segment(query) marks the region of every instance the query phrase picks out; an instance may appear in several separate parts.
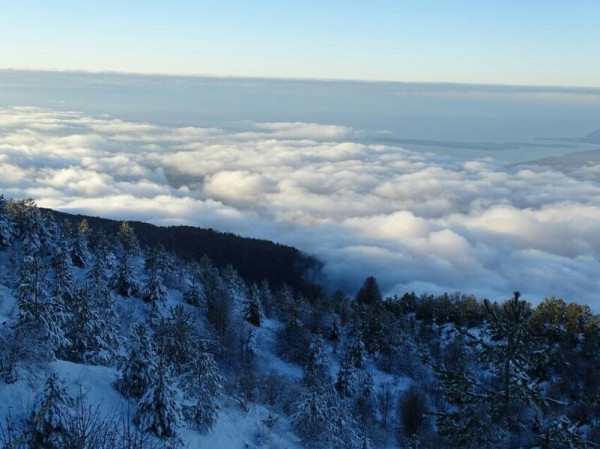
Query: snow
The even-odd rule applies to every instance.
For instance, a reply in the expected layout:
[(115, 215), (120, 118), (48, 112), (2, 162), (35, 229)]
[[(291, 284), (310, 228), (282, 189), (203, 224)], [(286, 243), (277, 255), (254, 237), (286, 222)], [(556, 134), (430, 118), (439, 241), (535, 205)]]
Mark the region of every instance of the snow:
[[(8, 414), (14, 417), (20, 415), (26, 416), (32, 409), (49, 375), (54, 372), (66, 385), (71, 396), (83, 395), (87, 404), (97, 406), (100, 413), (109, 416), (128, 416), (132, 420), (135, 413), (135, 404), (120, 394), (115, 387), (120, 372), (114, 367), (92, 366), (59, 360), (50, 363), (26, 366), (21, 363), (18, 367), (19, 377), (15, 383), (9, 384), (0, 381), (0, 422), (4, 422)], [(271, 406), (250, 402), (246, 409), (241, 406), (239, 400), (228, 394), (226, 387), (218, 400), (219, 408), (217, 422), (206, 435), (188, 427), (179, 427), (176, 432), (186, 447), (208, 447), (216, 449), (285, 448), (293, 449), (302, 447), (299, 437), (295, 434), (289, 419)], [(304, 374), (303, 368), (298, 364), (285, 361), (277, 354), (277, 336), (284, 324), (275, 319), (263, 318), (259, 327), (244, 323), (252, 327), (256, 341), (256, 365), (260, 367), (259, 375), (276, 375), (290, 383), (291, 391), (299, 386)], [(0, 324), (16, 316), (16, 303), (12, 289), (18, 273), (8, 251), (4, 250), (0, 252)], [(150, 308), (139, 295), (132, 297), (116, 296), (116, 305), (121, 322), (121, 333), (125, 338), (129, 335), (134, 324), (148, 319)], [(366, 370), (372, 374), (375, 393), (384, 385), (390, 388), (396, 396), (409, 387), (413, 381), (407, 377), (385, 374), (378, 369), (372, 359), (366, 358)], [(184, 302), (182, 293), (187, 284), (182, 278), (167, 288), (166, 302), (158, 307), (162, 314), (167, 315), (169, 310), (180, 304), (195, 317), (200, 317), (196, 324), (202, 328), (206, 326), (197, 307)], [(343, 355), (343, 340), (335, 346), (324, 342), (325, 366), (333, 381), (336, 377), (340, 359)], [(134, 255), (131, 259), (131, 269), (142, 285), (144, 277), (144, 258)], [(85, 282), (89, 268), (72, 267), (73, 275), (78, 282)], [(240, 293), (234, 294), (233, 315), (240, 315), (242, 298)], [(121, 347), (120, 355), (127, 356), (126, 347)], [(393, 440), (387, 447), (395, 447)]]

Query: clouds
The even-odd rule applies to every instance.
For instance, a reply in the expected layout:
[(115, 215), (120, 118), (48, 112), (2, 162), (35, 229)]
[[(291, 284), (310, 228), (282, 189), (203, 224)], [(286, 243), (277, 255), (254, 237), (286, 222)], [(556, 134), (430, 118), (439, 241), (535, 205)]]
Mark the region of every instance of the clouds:
[(359, 132), (346, 127), (306, 123), (243, 123), (231, 131), (214, 128), (170, 127), (31, 108), (0, 109), (0, 190), (8, 196), (34, 196), (40, 205), (64, 210), (165, 224), (189, 223), (295, 245), (325, 261), (324, 274), (328, 282), (353, 293), (367, 275), (374, 274), (389, 294), (414, 289), (435, 292), (460, 290), (501, 299), (517, 288), (534, 301), (552, 294), (600, 306), (595, 293), (600, 290), (600, 194), (597, 171), (587, 166), (584, 176), (562, 173), (547, 167), (500, 167), (491, 160), (461, 162), (433, 154), (415, 153), (391, 146), (362, 144)]

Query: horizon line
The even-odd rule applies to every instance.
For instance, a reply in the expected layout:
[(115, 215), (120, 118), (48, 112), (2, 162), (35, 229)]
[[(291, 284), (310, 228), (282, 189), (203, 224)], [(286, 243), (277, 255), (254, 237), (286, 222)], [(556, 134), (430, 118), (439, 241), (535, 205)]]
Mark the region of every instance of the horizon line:
[(299, 77), (243, 75), (219, 74), (185, 73), (151, 72), (136, 72), (112, 70), (59, 69), (40, 69), (5, 67), (0, 67), (0, 72), (62, 73), (66, 74), (107, 75), (144, 76), (148, 77), (155, 76), (179, 78), (190, 78), (250, 80), (285, 81), (301, 81), (331, 83), (338, 82), (343, 82), (373, 84), (416, 84), (436, 86), (454, 86), (491, 87), (498, 87), (532, 89), (582, 90), (600, 90), (600, 85), (595, 86), (540, 84), (536, 85), (532, 84), (471, 82), (449, 81), (415, 81), (401, 80), (337, 78)]

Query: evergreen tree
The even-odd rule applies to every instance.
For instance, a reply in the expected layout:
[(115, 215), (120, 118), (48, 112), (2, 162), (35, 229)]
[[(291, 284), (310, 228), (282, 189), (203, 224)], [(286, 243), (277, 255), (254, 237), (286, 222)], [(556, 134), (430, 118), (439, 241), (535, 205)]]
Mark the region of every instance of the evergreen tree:
[(236, 378), (236, 386), (240, 394), (241, 405), (244, 409), (248, 410), (248, 403), (254, 399), (257, 385), (256, 374), (256, 342), (254, 328), (249, 328), (242, 333), (242, 337), (240, 343), (240, 363)]
[(149, 431), (161, 438), (169, 438), (175, 436), (176, 432), (176, 428), (180, 425), (180, 407), (177, 396), (177, 391), (173, 383), (173, 374), (170, 368), (166, 362), (161, 360), (158, 364), (152, 380), (138, 402), (136, 417), (136, 423), (145, 431)]
[(86, 285), (78, 289), (75, 297), (77, 306), (73, 311), (67, 334), (71, 344), (67, 352), (69, 360), (95, 365), (109, 365), (115, 360), (119, 345), (117, 322), (118, 318), (112, 301), (98, 296), (93, 296), (93, 290)]
[(374, 276), (370, 276), (364, 281), (363, 285), (359, 291), (356, 296), (356, 301), (360, 304), (369, 305), (373, 305), (382, 301), (382, 296), (377, 282)]
[(352, 406), (352, 411), (355, 418), (363, 433), (368, 434), (374, 423), (375, 403), (374, 383), (372, 374), (363, 372), (359, 377), (357, 384), (357, 393), (354, 398)]
[(5, 200), (3, 195), (0, 195), (0, 248), (4, 248), (10, 245), (12, 241), (13, 237), (13, 227), (8, 209), (7, 208), (7, 201)]
[(132, 227), (128, 222), (124, 221), (125, 222), (121, 222), (118, 232), (118, 239), (124, 252), (131, 256), (139, 254), (140, 250), (139, 242), (135, 233)]
[(188, 280), (187, 289), (183, 292), (183, 297), (186, 302), (192, 305), (197, 306), (201, 305), (204, 301), (205, 294), (204, 289), (200, 280), (200, 266), (196, 263), (191, 263), (188, 268)]
[(71, 249), (70, 244), (70, 240), (62, 233), (58, 235), (59, 241), (54, 255), (52, 258), (52, 267), (54, 271), (53, 288), (52, 293), (55, 301), (63, 303), (67, 306), (71, 305), (74, 296), (75, 286), (75, 281), (73, 276), (71, 259), (70, 255)]
[(139, 287), (132, 265), (130, 256), (127, 252), (123, 252), (120, 257), (120, 262), (110, 281), (111, 287), (120, 295), (126, 297), (134, 296), (138, 293)]
[(330, 386), (331, 381), (329, 371), (329, 366), (322, 338), (318, 335), (313, 338), (313, 340), (309, 347), (309, 351), (307, 360), (304, 371), (303, 384), (310, 390), (314, 389), (318, 390), (322, 390)]
[(335, 343), (339, 341), (341, 337), (341, 325), (340, 320), (337, 314), (336, 313), (333, 317), (331, 327), (329, 334), (329, 340)]
[(73, 264), (78, 267), (82, 268), (86, 266), (89, 258), (90, 257), (88, 245), (89, 235), (89, 226), (87, 220), (84, 218), (79, 224), (75, 234), (71, 254), (71, 259)]
[(93, 247), (93, 252), (96, 259), (101, 259), (105, 268), (110, 270), (116, 266), (116, 261), (115, 254), (113, 248), (111, 244), (108, 240), (103, 230), (99, 229), (96, 234), (95, 243)]
[(356, 387), (356, 383), (358, 378), (358, 372), (351, 358), (350, 358), (346, 352), (340, 363), (340, 367), (337, 376), (335, 387), (339, 394), (345, 397), (350, 397), (354, 395)]
[(329, 385), (322, 388), (308, 388), (301, 396), (295, 407), (295, 411), (291, 418), (292, 424), (306, 447), (313, 449), (335, 449), (340, 448), (359, 449), (364, 440), (359, 437), (355, 429), (356, 424), (340, 400), (336, 392)]
[(200, 275), (205, 294), (206, 318), (211, 325), (215, 333), (218, 340), (222, 342), (229, 332), (232, 321), (231, 314), (232, 316), (233, 303), (232, 298), (218, 271), (213, 265), (209, 258), (205, 256), (200, 260)]
[(363, 367), (364, 361), (364, 354), (365, 350), (360, 329), (354, 328), (349, 335), (344, 354), (341, 361), (335, 385), (336, 390), (343, 396), (350, 397), (354, 395), (358, 376), (358, 371)]
[(154, 339), (157, 345), (159, 353), (164, 360), (173, 367), (176, 374), (181, 374), (191, 362), (193, 358), (195, 349), (199, 344), (200, 340), (190, 314), (186, 312), (182, 305), (178, 305), (170, 309), (170, 317), (161, 319), (156, 328)]
[(127, 359), (125, 360), (121, 369), (121, 375), (117, 383), (117, 387), (120, 392), (127, 397), (139, 399), (147, 392), (154, 381), (154, 376), (158, 365), (157, 358), (149, 333), (147, 326), (143, 323), (139, 323), (134, 326), (132, 335), (130, 338), (130, 348)]
[(439, 377), (447, 399), (459, 409), (454, 412), (439, 414), (438, 427), (443, 435), (448, 436), (455, 447), (490, 447), (491, 441), (497, 446), (498, 442), (509, 434), (505, 419), (513, 407), (530, 407), (535, 411), (553, 401), (541, 394), (538, 380), (535, 376), (535, 368), (540, 365), (545, 358), (542, 342), (534, 337), (529, 326), (530, 311), (527, 302), (520, 300), (520, 292), (515, 292), (513, 298), (505, 303), (501, 311), (486, 300), (484, 306), (489, 319), (489, 327), (480, 337), (464, 330), (460, 332), (467, 337), (472, 347), (478, 350), (479, 360), (482, 365), (481, 369), (492, 375), (484, 378), (476, 376), (474, 369), (469, 372), (453, 372), (436, 365), (434, 368)]
[(218, 414), (217, 398), (222, 388), (223, 378), (219, 375), (217, 365), (212, 355), (207, 350), (206, 342), (201, 342), (197, 347), (193, 358), (187, 365), (181, 380), (181, 384), (187, 398), (190, 398), (183, 410), (188, 421), (198, 430), (202, 432), (207, 432), (212, 428), (216, 421)]
[(38, 254), (24, 256), (21, 262), (19, 277), (15, 291), (15, 295), (19, 309), (18, 325), (23, 332), (27, 332), (37, 343), (38, 347), (38, 352), (46, 360), (54, 358), (56, 351), (60, 348), (68, 347), (69, 343), (63, 328), (66, 314), (64, 308), (64, 304), (49, 294), (47, 274), (49, 269)]
[(55, 449), (62, 449), (66, 447), (66, 442), (68, 439), (68, 424), (71, 418), (71, 412), (74, 402), (61, 382), (54, 373), (47, 379), (43, 394), (31, 416), (29, 422), (29, 447), (34, 448)]
[(167, 289), (163, 282), (163, 277), (162, 273), (159, 269), (153, 268), (147, 275), (146, 282), (143, 293), (143, 300), (150, 305), (153, 312), (157, 312), (158, 308), (166, 303), (167, 295)]
[(243, 311), (242, 311), (244, 319), (251, 324), (258, 327), (260, 327), (263, 316), (263, 311), (261, 301), (261, 294), (256, 284), (253, 284), (250, 290), (250, 294), (244, 299), (243, 306)]

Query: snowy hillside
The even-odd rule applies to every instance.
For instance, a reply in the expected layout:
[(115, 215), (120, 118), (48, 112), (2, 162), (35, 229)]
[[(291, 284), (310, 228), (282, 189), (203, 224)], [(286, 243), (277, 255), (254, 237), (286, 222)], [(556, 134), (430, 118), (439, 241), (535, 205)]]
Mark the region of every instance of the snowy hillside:
[(320, 292), (307, 298), (283, 284), (247, 282), (231, 266), (218, 270), (206, 256), (199, 262), (184, 262), (158, 245), (142, 248), (131, 226), (123, 222), (115, 236), (90, 228), (85, 219), (75, 227), (41, 212), (32, 201), (0, 201), (0, 448), (146, 448), (171, 447), (242, 448), (553, 447), (595, 447), (600, 437), (600, 333), (598, 317), (586, 307), (551, 297), (534, 309), (517, 294), (501, 305), (462, 294), (382, 298), (376, 280), (369, 276), (353, 299), (338, 291), (331, 295)]

